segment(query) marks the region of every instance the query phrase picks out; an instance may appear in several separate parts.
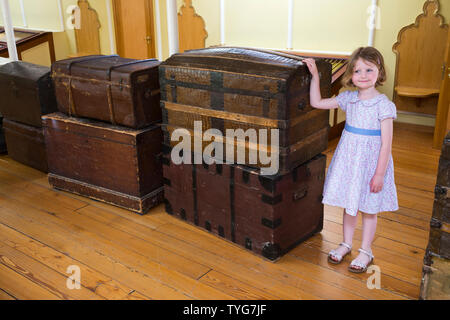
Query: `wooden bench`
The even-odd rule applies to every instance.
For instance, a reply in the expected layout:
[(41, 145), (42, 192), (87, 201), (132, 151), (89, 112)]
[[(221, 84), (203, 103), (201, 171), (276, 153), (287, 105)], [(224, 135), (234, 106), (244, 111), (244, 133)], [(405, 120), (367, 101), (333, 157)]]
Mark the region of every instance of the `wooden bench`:
[(399, 32), (397, 41), (393, 46), (393, 50), (396, 54), (397, 58), (396, 63), (396, 70), (394, 84), (394, 95), (393, 100), (397, 107), (397, 110), (424, 114), (435, 115), (437, 107), (438, 98), (440, 90), (442, 70), (442, 65), (444, 61), (448, 29), (448, 25), (444, 23), (444, 18), (439, 13), (439, 0), (428, 0), (424, 2), (423, 13), (418, 16), (414, 23), (403, 28)]

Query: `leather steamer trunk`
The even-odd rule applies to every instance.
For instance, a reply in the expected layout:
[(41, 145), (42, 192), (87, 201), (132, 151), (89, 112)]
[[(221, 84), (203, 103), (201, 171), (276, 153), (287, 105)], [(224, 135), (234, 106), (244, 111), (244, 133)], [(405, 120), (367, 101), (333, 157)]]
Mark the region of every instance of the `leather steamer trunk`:
[(3, 126), (8, 153), (11, 158), (16, 161), (44, 172), (48, 171), (46, 150), (45, 145), (43, 129), (28, 125), (4, 118), (3, 121)]
[[(286, 173), (300, 164), (310, 159), (326, 149), (327, 145), (329, 125), (329, 111), (312, 108), (309, 103), (310, 73), (299, 57), (276, 52), (252, 49), (221, 47), (187, 51), (183, 53), (173, 55), (160, 65), (161, 105), (163, 113), (164, 144), (177, 145), (169, 139), (173, 131), (179, 128), (185, 128), (193, 136), (194, 121), (201, 121), (203, 131), (210, 129), (219, 129), (224, 137), (227, 129), (241, 129), (245, 131), (249, 129), (280, 129), (279, 139), (280, 173)], [(322, 97), (329, 97), (331, 88), (331, 64), (319, 59), (317, 65), (320, 73)], [(270, 148), (270, 138), (265, 145), (261, 141), (256, 145), (246, 144), (247, 159), (251, 149)], [(235, 139), (218, 140), (225, 145), (229, 144), (236, 148)], [(245, 165), (263, 168), (263, 164), (246, 162)], [(245, 138), (236, 140), (243, 142)]]
[(14, 61), (0, 66), (0, 111), (4, 118), (28, 125), (41, 128), (41, 116), (50, 113), (57, 111), (55, 95), (53, 86), (50, 75), (50, 68), (20, 61)]
[(49, 163), (49, 182), (55, 188), (75, 193), (118, 206), (143, 214), (163, 200), (162, 169), (160, 160), (162, 135), (160, 126), (155, 125), (142, 129), (130, 129), (88, 119), (73, 118), (61, 113), (54, 113), (43, 117), (44, 130)]
[(160, 94), (158, 74), (158, 67), (160, 62), (154, 59), (144, 60), (139, 60), (122, 58), (116, 55), (107, 56), (95, 55), (61, 60), (52, 64), (52, 74), (59, 111), (74, 117), (85, 117), (137, 129), (142, 128), (161, 121), (161, 111), (159, 106)]
[(270, 260), (274, 261), (299, 243), (323, 229), (323, 214), (322, 193), (325, 173), (326, 157), (320, 154), (286, 174), (282, 175), (266, 176), (259, 174), (257, 170), (243, 166), (222, 164), (202, 165), (182, 164), (176, 165), (167, 158), (163, 158), (165, 205), (168, 213), (217, 235)]
[(436, 185), (435, 190), (435, 197), (433, 207), (432, 217), (430, 221), (430, 227), (429, 240), (427, 249), (436, 254), (447, 259), (450, 259), (450, 187), (444, 186)]
[(438, 168), (437, 181), (435, 188), (435, 196), (432, 215), (430, 222), (429, 242), (426, 250), (423, 262), (423, 271), (420, 292), (420, 299), (429, 300), (439, 299), (444, 300), (450, 299), (450, 263), (450, 203), (449, 199), (450, 179), (450, 131), (444, 140)]
[(430, 223), (430, 228), (429, 241), (427, 249), (435, 254), (450, 260), (450, 131), (444, 140), (438, 168), (437, 181), (435, 188), (435, 197), (433, 207), (432, 217)]

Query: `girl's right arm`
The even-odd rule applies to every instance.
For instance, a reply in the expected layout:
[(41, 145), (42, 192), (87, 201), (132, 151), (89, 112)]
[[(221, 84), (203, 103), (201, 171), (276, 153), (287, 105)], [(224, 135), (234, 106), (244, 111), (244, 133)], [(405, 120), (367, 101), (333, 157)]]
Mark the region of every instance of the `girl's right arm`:
[(338, 103), (336, 97), (325, 99), (321, 99), (320, 88), (320, 81), (318, 72), (317, 67), (315, 63), (315, 60), (311, 58), (308, 58), (303, 60), (303, 61), (307, 66), (312, 75), (310, 87), (310, 103), (312, 107), (320, 109), (334, 109), (338, 107)]

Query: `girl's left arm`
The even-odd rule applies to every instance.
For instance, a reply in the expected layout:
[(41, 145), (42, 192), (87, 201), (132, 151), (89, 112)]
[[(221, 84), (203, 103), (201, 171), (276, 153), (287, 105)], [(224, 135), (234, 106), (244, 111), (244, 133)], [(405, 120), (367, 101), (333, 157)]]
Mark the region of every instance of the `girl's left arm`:
[(384, 178), (389, 161), (391, 154), (392, 145), (393, 129), (393, 120), (391, 117), (381, 121), (381, 147), (376, 168), (375, 173), (370, 183), (370, 191), (374, 193), (378, 193), (382, 190)]

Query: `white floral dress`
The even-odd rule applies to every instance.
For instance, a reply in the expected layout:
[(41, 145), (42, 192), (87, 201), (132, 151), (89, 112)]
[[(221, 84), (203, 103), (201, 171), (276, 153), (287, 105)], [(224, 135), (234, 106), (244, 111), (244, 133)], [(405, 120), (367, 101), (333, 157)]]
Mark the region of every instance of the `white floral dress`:
[[(345, 209), (348, 214), (355, 216), (358, 210), (365, 213), (374, 214), (385, 211), (393, 211), (398, 210), (398, 204), (396, 188), (394, 178), (394, 169), (392, 155), (390, 157), (386, 171), (382, 190), (378, 193), (371, 193), (369, 184), (376, 170), (381, 144), (381, 136), (373, 136), (357, 134), (344, 130), (328, 169), (323, 192), (323, 203), (328, 205), (341, 207)], [(357, 91), (345, 91), (337, 96), (338, 105), (346, 114), (346, 123), (350, 126), (363, 129), (380, 130), (382, 120), (389, 118), (396, 119), (396, 106), (384, 94), (380, 94), (369, 100), (359, 100)]]

